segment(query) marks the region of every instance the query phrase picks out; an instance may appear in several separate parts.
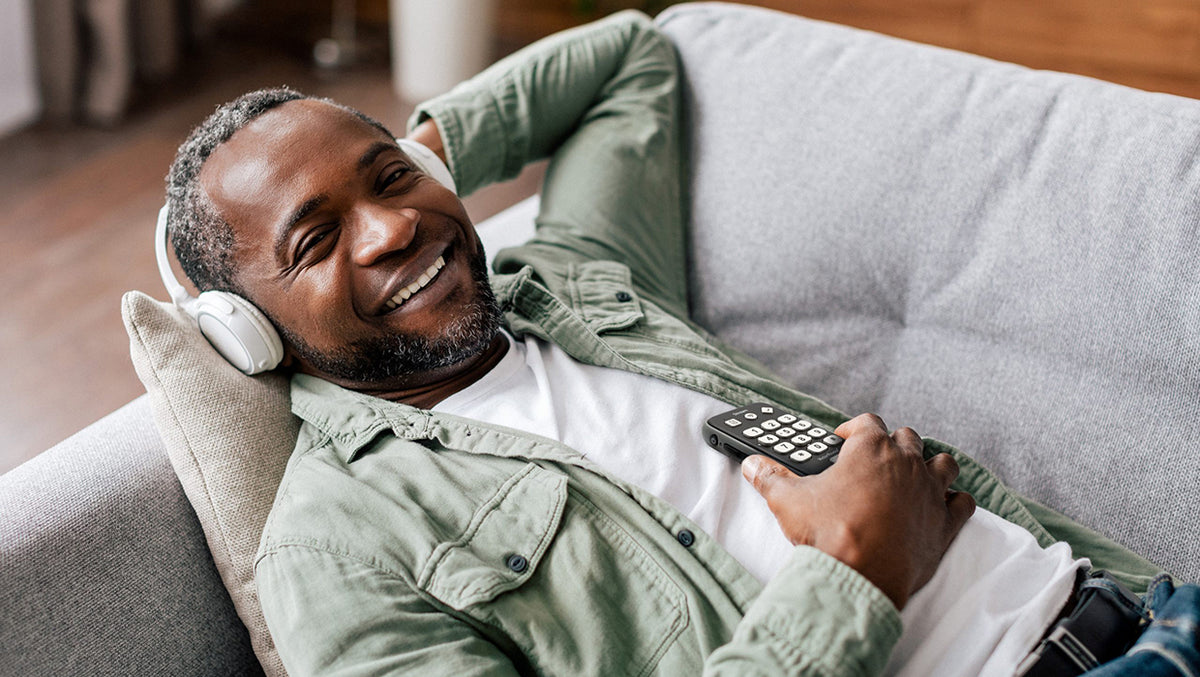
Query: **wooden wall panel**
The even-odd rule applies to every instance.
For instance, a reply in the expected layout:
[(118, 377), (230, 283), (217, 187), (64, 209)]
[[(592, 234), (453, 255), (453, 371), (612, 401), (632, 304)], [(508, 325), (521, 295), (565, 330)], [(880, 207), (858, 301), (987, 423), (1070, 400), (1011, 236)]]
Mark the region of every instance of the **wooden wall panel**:
[[(731, 0), (839, 23), (1040, 68), (1079, 73), (1151, 90), (1200, 97), (1200, 0)], [(497, 54), (506, 53), (546, 35), (625, 7), (652, 8), (668, 4), (661, 0), (498, 0)], [(253, 4), (284, 13), (284, 6), (312, 21), (327, 21), (329, 0), (254, 0)], [(386, 24), (387, 0), (357, 0), (361, 21), (378, 26)], [(578, 11), (584, 4), (594, 8), (589, 12)]]
[(968, 49), (972, 37), (967, 20), (974, 0), (913, 0), (907, 1), (885, 0), (733, 0), (740, 3), (765, 7), (827, 21), (853, 26), (917, 41), (958, 49)]
[(977, 38), (978, 51), (1001, 58), (1051, 68), (1067, 65), (1094, 65), (1108, 69), (1121, 68), (1166, 74), (1197, 74), (1200, 70), (1200, 4), (1195, 0), (1086, 0), (979, 0), (971, 22)]

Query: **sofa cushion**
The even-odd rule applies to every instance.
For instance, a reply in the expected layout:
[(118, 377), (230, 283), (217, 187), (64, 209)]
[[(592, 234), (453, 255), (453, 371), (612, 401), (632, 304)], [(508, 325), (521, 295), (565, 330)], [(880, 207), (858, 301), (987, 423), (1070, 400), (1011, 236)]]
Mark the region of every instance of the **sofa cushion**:
[(122, 311), (131, 341), (131, 354), (136, 370), (146, 388), (155, 419), (171, 463), (198, 518), (217, 569), (250, 636), (254, 650), (268, 675), (278, 677), (286, 674), (266, 627), (253, 580), (253, 564), (263, 527), (298, 434), (299, 422), (291, 413), (288, 380), (276, 372), (249, 378), (234, 368), (213, 350), (188, 317), (172, 304), (158, 302), (139, 292), (128, 292), (123, 299)]
[(691, 120), (691, 305), (696, 320), (769, 365), (795, 386), (849, 412), (878, 411), (892, 425), (911, 425), (977, 457), (1017, 489), (1078, 519), (1188, 579), (1200, 577), (1200, 521), (1179, 518), (1200, 512), (1197, 399), (1200, 392), (1200, 190), (1200, 101), (1137, 91), (1076, 76), (1043, 72), (759, 9), (688, 3), (667, 11), (658, 21), (680, 50)]

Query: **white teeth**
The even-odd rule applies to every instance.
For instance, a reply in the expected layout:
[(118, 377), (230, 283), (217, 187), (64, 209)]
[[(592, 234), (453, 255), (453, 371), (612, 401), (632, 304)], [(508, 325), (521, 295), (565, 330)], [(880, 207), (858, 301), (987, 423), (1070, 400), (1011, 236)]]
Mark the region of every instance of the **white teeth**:
[(444, 267), (445, 263), (443, 256), (439, 256), (431, 266), (418, 277), (416, 281), (401, 290), (384, 304), (388, 310), (393, 310), (402, 304), (418, 291), (434, 279), (439, 271)]

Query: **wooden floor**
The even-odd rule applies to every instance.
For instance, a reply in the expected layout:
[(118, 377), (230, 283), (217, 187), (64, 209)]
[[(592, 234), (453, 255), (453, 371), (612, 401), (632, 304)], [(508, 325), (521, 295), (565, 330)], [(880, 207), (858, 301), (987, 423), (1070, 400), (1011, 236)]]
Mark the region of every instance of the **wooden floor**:
[[(128, 122), (115, 131), (30, 129), (0, 140), (0, 396), (0, 473), (8, 470), (144, 392), (128, 358), (128, 341), (120, 316), (120, 297), (132, 288), (166, 299), (155, 265), (152, 237), (155, 216), (164, 199), (164, 177), (177, 147), (191, 128), (217, 105), (253, 88), (285, 84), (359, 108), (399, 133), (411, 108), (394, 96), (386, 63), (361, 66), (334, 76), (317, 73), (304, 59), (245, 46), (212, 50), (200, 56), (185, 78), (140, 100)], [(477, 222), (535, 191), (540, 181), (540, 168), (534, 167), (512, 182), (481, 191), (465, 201), (470, 215)]]

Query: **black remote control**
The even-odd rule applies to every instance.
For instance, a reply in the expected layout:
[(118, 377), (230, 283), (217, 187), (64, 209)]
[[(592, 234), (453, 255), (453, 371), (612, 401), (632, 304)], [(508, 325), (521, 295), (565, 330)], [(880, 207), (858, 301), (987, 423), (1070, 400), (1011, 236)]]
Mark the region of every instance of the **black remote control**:
[(709, 445), (740, 462), (751, 454), (763, 454), (780, 462), (798, 475), (810, 475), (820, 473), (836, 461), (844, 440), (821, 424), (801, 415), (767, 403), (753, 403), (709, 418), (704, 425), (704, 436)]

